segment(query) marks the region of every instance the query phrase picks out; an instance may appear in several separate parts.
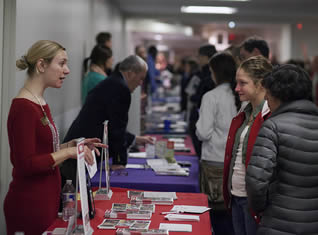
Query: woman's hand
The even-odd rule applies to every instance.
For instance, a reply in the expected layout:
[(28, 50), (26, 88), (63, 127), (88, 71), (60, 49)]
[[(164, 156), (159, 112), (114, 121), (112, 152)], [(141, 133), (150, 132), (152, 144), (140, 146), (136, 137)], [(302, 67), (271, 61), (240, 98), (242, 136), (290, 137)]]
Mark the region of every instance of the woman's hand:
[(150, 136), (136, 136), (136, 144), (140, 145), (145, 144), (149, 144), (147, 143), (151, 144), (154, 144), (154, 139)]
[(88, 138), (84, 140), (84, 145), (88, 147), (90, 150), (94, 150), (97, 155), (100, 156), (100, 151), (96, 148), (98, 147), (105, 148), (109, 147), (106, 145), (101, 143), (101, 140), (98, 138)]

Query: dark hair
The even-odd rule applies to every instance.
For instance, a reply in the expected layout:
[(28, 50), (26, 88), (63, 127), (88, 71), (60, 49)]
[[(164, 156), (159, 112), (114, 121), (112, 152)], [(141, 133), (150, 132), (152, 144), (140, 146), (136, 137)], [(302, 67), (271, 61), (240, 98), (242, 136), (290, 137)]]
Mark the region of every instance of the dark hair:
[(107, 32), (100, 32), (96, 37), (96, 43), (100, 45), (104, 45), (106, 43), (104, 42), (110, 41), (112, 37), (111, 33)]
[(198, 53), (200, 54), (198, 55), (207, 56), (209, 58), (210, 58), (217, 52), (215, 46), (210, 44), (206, 45), (200, 47)]
[(296, 65), (290, 64), (275, 66), (271, 73), (270, 73), (262, 80), (262, 84), (265, 89), (270, 92), (272, 96), (278, 99), (283, 103), (302, 99), (306, 99), (311, 100), (312, 83), (308, 74), (305, 70), (300, 67)]
[(213, 71), (217, 84), (218, 85), (226, 82), (230, 83), (231, 88), (234, 96), (235, 98), (235, 104), (237, 108), (238, 111), (240, 109), (241, 103), (238, 95), (235, 91), (236, 83), (236, 63), (234, 58), (230, 53), (226, 52), (219, 52), (212, 56), (209, 62), (209, 66)]
[(153, 45), (149, 47), (148, 50), (148, 54), (150, 54), (153, 59), (155, 59), (157, 55), (158, 51), (156, 47)]
[(251, 38), (247, 38), (242, 44), (241, 47), (242, 47), (247, 51), (251, 53), (256, 47), (264, 57), (269, 58), (269, 49), (268, 45), (266, 41), (257, 37), (249, 37)]
[(112, 50), (109, 48), (103, 45), (96, 45), (93, 49), (91, 53), (90, 57), (86, 58), (83, 63), (84, 72), (86, 72), (88, 67), (88, 61), (91, 60), (91, 64), (95, 64), (100, 66), (105, 64), (106, 61), (112, 57)]
[(298, 59), (290, 59), (284, 64), (293, 64), (299, 66), (304, 69), (305, 68), (305, 64), (304, 60)]
[(185, 66), (187, 64), (189, 64), (190, 68), (190, 73), (189, 75), (191, 76), (199, 72), (200, 71), (200, 67), (197, 61), (193, 58), (187, 58), (185, 62)]

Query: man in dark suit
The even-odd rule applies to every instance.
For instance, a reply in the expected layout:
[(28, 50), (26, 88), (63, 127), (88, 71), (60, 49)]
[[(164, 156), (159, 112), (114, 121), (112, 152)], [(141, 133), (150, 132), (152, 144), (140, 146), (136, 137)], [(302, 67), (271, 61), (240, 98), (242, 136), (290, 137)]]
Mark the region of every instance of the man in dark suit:
[[(109, 154), (113, 159), (111, 168), (114, 170), (124, 168), (127, 163), (127, 153), (130, 146), (135, 143), (138, 144), (153, 143), (151, 136), (136, 136), (126, 131), (128, 120), (128, 114), (131, 101), (131, 94), (143, 81), (146, 75), (148, 67), (145, 61), (138, 56), (132, 55), (126, 58), (119, 64), (118, 69), (112, 75), (101, 82), (88, 93), (86, 100), (79, 114), (72, 124), (64, 140), (65, 142), (72, 139), (82, 137), (88, 138), (91, 137), (97, 137), (103, 140), (103, 124), (105, 120), (109, 121), (108, 125), (109, 141)], [(61, 172), (63, 180), (70, 179), (76, 179), (76, 160), (72, 159), (71, 161), (65, 161), (61, 167)]]

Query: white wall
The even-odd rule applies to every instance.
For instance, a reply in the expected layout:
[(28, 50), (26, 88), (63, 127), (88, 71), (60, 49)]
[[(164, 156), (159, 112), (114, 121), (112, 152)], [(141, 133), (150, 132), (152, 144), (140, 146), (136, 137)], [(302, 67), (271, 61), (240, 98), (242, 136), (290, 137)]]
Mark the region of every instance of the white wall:
[[(42, 39), (47, 39), (59, 41), (66, 48), (69, 58), (69, 65), (71, 72), (61, 89), (47, 89), (45, 96), (49, 104), (55, 120), (60, 132), (60, 138), (62, 139), (71, 123), (75, 118), (81, 107), (81, 79), (82, 62), (84, 58), (88, 56), (95, 43), (95, 37), (98, 32), (103, 31), (107, 31), (113, 34), (114, 47), (113, 48), (115, 61), (122, 59), (124, 53), (123, 40), (120, 36), (123, 32), (123, 20), (118, 10), (109, 1), (99, 0), (70, 0), (66, 1), (56, 0), (17, 0), (17, 27), (16, 32), (17, 36), (16, 45), (17, 45), (16, 54), (17, 58), (25, 53), (25, 50), (37, 40)], [(17, 72), (18, 81), (16, 85), (16, 92), (24, 84), (25, 72)]]
[(16, 0), (0, 0), (0, 13), (1, 17), (0, 28), (1, 31), (0, 36), (1, 47), (0, 72), (1, 79), (0, 80), (1, 85), (0, 86), (1, 91), (0, 94), (1, 105), (0, 114), (0, 127), (1, 131), (0, 154), (0, 206), (0, 234), (5, 234), (5, 226), (3, 210), (3, 201), (8, 189), (9, 183), (11, 180), (11, 170), (12, 168), (10, 163), (8, 142), (6, 125), (9, 107), (11, 103), (12, 94), (15, 88), (15, 55), (15, 34)]
[(308, 55), (311, 58), (316, 55), (318, 55), (318, 48), (317, 39), (318, 41), (317, 32), (317, 22), (303, 22), (303, 28), (300, 30), (298, 30), (295, 24), (291, 24), (291, 33), (292, 43), (291, 58), (296, 59), (304, 59), (303, 55), (302, 46), (304, 45), (307, 47)]
[(8, 185), (11, 180), (11, 165), (9, 159), (9, 151), (6, 124), (7, 117), (12, 98), (16, 95), (19, 89), (23, 86), (25, 78), (25, 71), (19, 72), (15, 70), (15, 60), (24, 54), (29, 47), (36, 41), (42, 39), (48, 39), (58, 41), (66, 48), (69, 58), (69, 65), (71, 72), (61, 89), (47, 89), (45, 97), (50, 106), (55, 121), (60, 131), (61, 138), (63, 137), (71, 123), (75, 118), (81, 106), (80, 96), (82, 60), (91, 53), (90, 52), (95, 43), (95, 37), (98, 32), (103, 31), (110, 31), (113, 35), (113, 47), (115, 63), (127, 56), (126, 47), (124, 21), (118, 9), (114, 7), (110, 0), (69, 0), (65, 1), (59, 0), (0, 0), (0, 43), (1, 47), (0, 70), (1, 77), (0, 84), (0, 91), (1, 107), (0, 112), (1, 142), (0, 167), (1, 171), (0, 192), (0, 234), (5, 234), (5, 225), (3, 213), (3, 201), (8, 189)]

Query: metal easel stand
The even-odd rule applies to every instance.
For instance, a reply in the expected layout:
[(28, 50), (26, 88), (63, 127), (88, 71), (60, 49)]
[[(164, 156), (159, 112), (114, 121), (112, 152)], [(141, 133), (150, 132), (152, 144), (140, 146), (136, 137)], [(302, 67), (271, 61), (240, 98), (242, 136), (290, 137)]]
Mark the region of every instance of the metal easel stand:
[[(109, 156), (108, 147), (107, 149), (103, 148), (102, 150), (102, 154), (100, 168), (99, 188), (96, 192), (94, 199), (97, 200), (110, 200), (112, 196), (113, 193), (111, 189), (110, 188), (110, 177), (109, 160)], [(108, 145), (108, 120), (107, 120), (105, 121), (104, 122), (104, 126), (103, 143), (106, 145)], [(106, 188), (102, 188), (102, 182), (103, 164), (103, 162), (104, 160), (105, 177)]]

